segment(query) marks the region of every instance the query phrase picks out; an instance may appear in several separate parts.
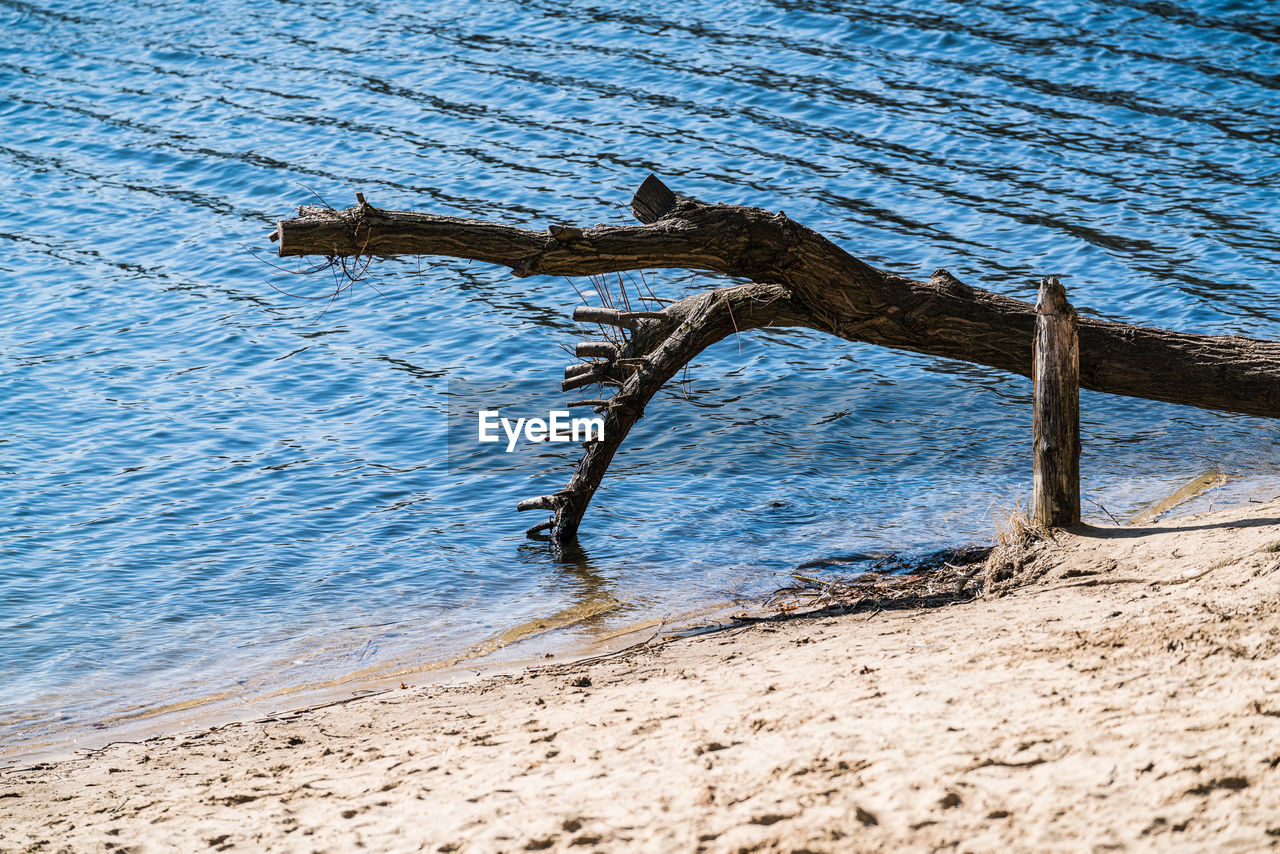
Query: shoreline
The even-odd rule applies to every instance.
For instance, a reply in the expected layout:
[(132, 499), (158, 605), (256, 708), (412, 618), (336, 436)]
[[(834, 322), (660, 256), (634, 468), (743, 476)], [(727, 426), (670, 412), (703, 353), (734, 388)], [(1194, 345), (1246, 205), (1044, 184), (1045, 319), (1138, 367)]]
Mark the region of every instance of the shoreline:
[[(174, 737), (234, 723), (265, 721), (320, 707), (382, 693), (407, 683), (451, 685), (549, 663), (568, 664), (612, 653), (634, 641), (629, 637), (657, 627), (661, 640), (735, 627), (734, 617), (745, 613), (753, 619), (795, 608), (795, 600), (781, 610), (771, 602), (786, 591), (782, 588), (769, 595), (706, 603), (672, 616), (638, 615), (639, 619), (586, 638), (571, 636), (573, 630), (608, 613), (610, 607), (577, 606), (510, 627), (448, 655), (432, 659), (398, 659), (367, 668), (248, 695), (229, 690), (195, 696), (176, 696), (136, 712), (124, 712), (103, 717), (100, 723), (86, 723), (0, 747), (0, 771), (36, 763), (72, 759), (81, 752), (98, 750), (112, 743)], [(1137, 509), (1126, 524), (1133, 525), (1159, 518), (1176, 518), (1226, 499), (1228, 506), (1247, 501), (1251, 490), (1271, 480), (1230, 476), (1211, 469)], [(803, 564), (780, 578), (802, 578), (814, 565)], [(977, 546), (957, 545), (930, 553), (931, 557), (947, 551), (966, 551)], [(822, 568), (839, 569), (840, 560), (824, 561)]]
[(1091, 847), (1180, 850), (1280, 848), (1280, 670), (1280, 500), (1135, 528), (1082, 528), (996, 551), (987, 569), (1007, 592), (944, 607), (779, 619), (630, 649), (592, 662), (550, 665), (458, 684), (399, 689), (273, 720), (103, 749), (77, 759), (0, 772), (0, 821), (16, 851), (44, 846), (225, 848), (505, 851), (936, 850), (1078, 850)]
[[(732, 615), (762, 609), (763, 601), (726, 601), (697, 608), (671, 618), (650, 618), (616, 627), (588, 639), (572, 638), (568, 633), (596, 615), (565, 621), (559, 620), (563, 612), (517, 625), (446, 657), (415, 662), (403, 661), (388, 662), (375, 668), (289, 686), (250, 697), (228, 691), (178, 699), (134, 713), (127, 712), (104, 718), (103, 724), (73, 727), (46, 738), (32, 738), (12, 746), (0, 744), (0, 773), (40, 764), (73, 760), (84, 753), (95, 753), (112, 745), (178, 738), (231, 726), (285, 719), (309, 711), (380, 695), (413, 682), (415, 687), (463, 685), (532, 667), (569, 665), (613, 654), (638, 642), (664, 642), (681, 637), (731, 627)], [(705, 622), (717, 618), (726, 619), (727, 623)]]

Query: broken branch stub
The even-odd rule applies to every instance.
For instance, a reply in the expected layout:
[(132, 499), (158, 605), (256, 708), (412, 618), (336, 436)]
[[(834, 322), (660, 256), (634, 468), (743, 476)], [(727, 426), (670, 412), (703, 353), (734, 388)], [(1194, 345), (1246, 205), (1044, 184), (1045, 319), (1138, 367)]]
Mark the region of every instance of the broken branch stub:
[(610, 342), (592, 341), (594, 342), (580, 342), (575, 349), (575, 355), (582, 358), (599, 357), (604, 357), (612, 360), (617, 358), (619, 353), (618, 346)]

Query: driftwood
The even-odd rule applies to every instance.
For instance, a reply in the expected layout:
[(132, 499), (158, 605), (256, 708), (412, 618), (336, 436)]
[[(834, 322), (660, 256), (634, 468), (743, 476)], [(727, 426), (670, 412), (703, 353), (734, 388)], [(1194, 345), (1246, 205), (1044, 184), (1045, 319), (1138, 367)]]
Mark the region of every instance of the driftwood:
[[(657, 312), (605, 312), (592, 308), (582, 319), (618, 326), (621, 345), (604, 341), (579, 343), (577, 356), (599, 360), (566, 372), (566, 391), (594, 383), (577, 381), (585, 376), (618, 389), (612, 398), (574, 402), (597, 407), (605, 416), (605, 440), (588, 444), (568, 487), (538, 509), (554, 511), (552, 523), (534, 526), (561, 541), (571, 539), (613, 456), (653, 394), (699, 352), (729, 334), (764, 327), (807, 327), (847, 339), (966, 361), (1031, 377), (1036, 309), (1031, 304), (969, 286), (940, 268), (926, 282), (872, 268), (786, 215), (748, 207), (707, 204), (676, 194), (651, 175), (632, 199), (632, 210), (641, 225), (584, 228), (555, 224), (543, 231), (425, 213), (380, 210), (363, 201), (344, 211), (304, 207), (297, 218), (280, 221), (274, 234), (280, 256), (441, 255), (508, 266), (516, 276), (549, 275), (579, 276), (658, 268), (681, 268), (716, 272), (751, 282), (692, 295)], [(1180, 333), (1089, 318), (1078, 319), (1080, 386), (1098, 391), (1257, 416), (1280, 417), (1280, 342)]]

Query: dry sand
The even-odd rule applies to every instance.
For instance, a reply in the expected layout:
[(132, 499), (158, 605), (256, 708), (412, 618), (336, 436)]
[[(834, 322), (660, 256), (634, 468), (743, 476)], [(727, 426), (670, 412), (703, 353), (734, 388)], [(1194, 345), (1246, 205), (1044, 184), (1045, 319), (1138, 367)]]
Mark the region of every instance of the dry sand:
[(1086, 528), (993, 559), (1005, 593), (942, 608), (795, 619), (697, 636), (587, 664), (548, 668), (464, 686), (412, 688), (297, 714), (284, 721), (236, 725), (185, 738), (116, 745), (88, 757), (3, 773), (0, 785), (0, 850), (561, 851), (1070, 851), (1113, 850), (1260, 851), (1280, 844), (1280, 505), (1273, 502), (1141, 528)]

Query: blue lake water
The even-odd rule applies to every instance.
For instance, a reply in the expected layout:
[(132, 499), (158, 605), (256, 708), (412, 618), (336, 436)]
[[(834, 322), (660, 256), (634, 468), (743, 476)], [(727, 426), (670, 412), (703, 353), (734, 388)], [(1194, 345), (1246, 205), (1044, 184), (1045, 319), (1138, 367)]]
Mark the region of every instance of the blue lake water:
[[(627, 200), (649, 171), (699, 199), (781, 208), (870, 263), (920, 277), (943, 266), (973, 285), (1032, 299), (1037, 275), (1060, 274), (1078, 308), (1093, 315), (1189, 331), (1280, 339), (1280, 16), (1272, 2), (805, 2), (798, 0), (626, 3), (483, 0), (467, 3), (235, 1), (0, 3), (0, 585), (0, 752), (204, 696), (253, 700), (299, 685), (450, 656), (524, 622), (601, 601), (619, 606), (576, 630), (592, 632), (775, 589), (795, 566), (829, 555), (989, 542), (997, 515), (1028, 497), (1029, 382), (990, 370), (794, 332), (745, 335), (716, 345), (647, 412), (586, 517), (578, 550), (526, 541), (514, 501), (558, 488), (572, 471), (573, 451), (553, 445), (501, 465), (450, 465), (446, 437), (449, 388), (482, 394), (541, 387), (555, 397), (579, 299), (571, 282), (436, 258), (377, 261), (368, 280), (329, 305), (330, 278), (277, 271), (269, 229), (299, 204), (351, 205), (358, 190), (376, 205), (525, 224), (628, 222)], [(1086, 513), (1122, 515), (1210, 467), (1263, 479), (1280, 473), (1277, 426), (1267, 421), (1088, 393), (1082, 395)], [(718, 285), (716, 277), (662, 271), (648, 279), (667, 298)]]

